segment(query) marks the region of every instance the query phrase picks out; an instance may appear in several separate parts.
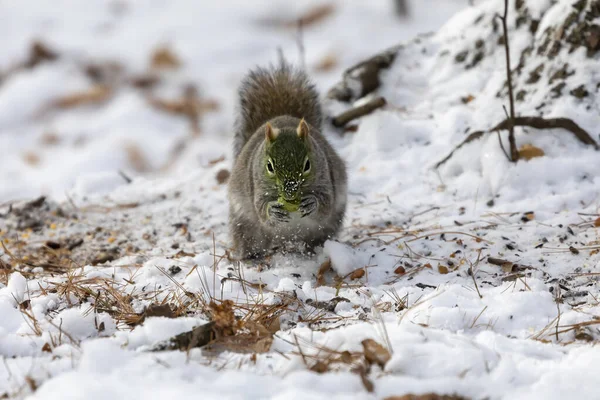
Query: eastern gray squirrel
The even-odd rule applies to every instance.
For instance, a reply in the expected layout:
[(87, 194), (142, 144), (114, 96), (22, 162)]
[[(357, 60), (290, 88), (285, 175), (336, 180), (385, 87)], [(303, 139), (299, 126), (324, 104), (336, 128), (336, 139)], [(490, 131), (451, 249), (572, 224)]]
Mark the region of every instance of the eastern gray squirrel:
[(229, 228), (234, 247), (234, 254), (241, 258), (259, 257), (292, 244), (303, 244), (308, 251), (337, 234), (343, 222), (346, 207), (347, 191), (347, 178), (345, 164), (322, 134), (322, 113), (317, 91), (304, 72), (283, 63), (278, 67), (255, 68), (243, 79), (239, 91), (239, 106), (233, 147), (234, 165), (228, 188), (228, 195), (230, 207)]

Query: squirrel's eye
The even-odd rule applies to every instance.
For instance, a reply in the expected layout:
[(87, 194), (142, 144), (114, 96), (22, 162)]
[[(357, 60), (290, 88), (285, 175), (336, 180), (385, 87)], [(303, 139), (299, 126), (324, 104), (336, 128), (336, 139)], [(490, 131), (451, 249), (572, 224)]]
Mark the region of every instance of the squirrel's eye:
[(310, 171), (311, 165), (309, 160), (308, 159), (305, 161), (304, 168), (304, 173), (306, 173)]
[(268, 172), (272, 174), (273, 172), (274, 174), (274, 168), (272, 163), (269, 159), (267, 162), (267, 168)]

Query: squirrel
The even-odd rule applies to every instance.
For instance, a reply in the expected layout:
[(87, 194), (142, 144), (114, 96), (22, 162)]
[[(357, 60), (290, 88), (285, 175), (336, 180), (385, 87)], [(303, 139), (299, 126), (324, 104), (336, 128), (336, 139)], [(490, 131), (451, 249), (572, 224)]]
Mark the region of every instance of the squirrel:
[(239, 90), (239, 105), (233, 144), (234, 164), (228, 187), (229, 211), (229, 228), (235, 254), (242, 259), (258, 258), (287, 247), (301, 245), (309, 252), (337, 234), (343, 222), (347, 197), (347, 177), (345, 164), (321, 132), (322, 115), (318, 92), (306, 73), (283, 62), (278, 66), (251, 70), (242, 81)]

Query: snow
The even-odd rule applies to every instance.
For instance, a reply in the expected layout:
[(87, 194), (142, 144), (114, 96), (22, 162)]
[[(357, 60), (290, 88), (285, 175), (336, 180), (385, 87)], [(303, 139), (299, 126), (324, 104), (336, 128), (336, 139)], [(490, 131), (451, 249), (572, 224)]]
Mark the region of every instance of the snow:
[[(390, 2), (336, 1), (333, 14), (303, 31), (307, 68), (323, 94), (340, 78), (345, 68), (390, 46), (404, 43), (376, 94), (385, 97), (389, 105), (355, 122), (357, 131), (344, 133), (327, 126), (325, 134), (349, 166), (349, 203), (343, 232), (311, 257), (278, 253), (267, 264), (231, 262), (225, 255), (228, 248), (226, 186), (215, 179), (219, 171), (231, 168), (231, 132), (238, 81), (250, 66), (277, 61), (277, 48), (297, 63), (296, 29), (273, 26), (275, 17), (291, 20), (322, 2), (255, 1), (221, 3), (172, 1), (61, 1), (57, 3), (2, 3), (0, 70), (5, 71), (0, 91), (0, 236), (6, 249), (0, 249), (0, 397), (43, 399), (172, 398), (267, 399), (372, 399), (431, 392), (477, 399), (551, 399), (600, 397), (593, 366), (600, 362), (598, 320), (599, 229), (593, 225), (600, 211), (600, 156), (563, 129), (516, 128), (516, 141), (543, 149), (545, 156), (513, 164), (507, 161), (494, 133), (464, 145), (437, 171), (432, 167), (473, 131), (490, 129), (504, 118), (504, 52), (491, 21), (503, 9), (500, 1), (411, 1), (412, 21), (399, 21), (390, 14)], [(541, 18), (537, 34), (509, 19), (515, 87), (527, 93), (515, 105), (518, 114), (571, 118), (598, 139), (599, 116), (597, 54), (589, 59), (583, 50), (561, 49), (552, 60), (532, 54), (520, 71), (517, 67), (525, 49), (545, 42), (545, 29), (560, 26), (571, 7), (571, 1), (527, 0), (530, 18)], [(172, 337), (210, 322), (200, 303), (233, 301), (238, 318), (248, 317), (253, 307), (283, 307), (269, 352), (153, 351)], [(150, 107), (146, 93), (122, 82), (150, 71), (160, 74), (162, 81), (152, 93), (162, 99), (177, 99), (191, 82), (198, 87), (200, 99), (214, 100), (219, 107), (200, 116), (199, 132), (192, 133), (189, 119)], [(124, 69), (112, 97), (102, 103), (55, 110), (49, 105), (58, 98), (85, 90), (93, 84), (80, 65), (117, 61)], [(365, 338), (386, 346), (392, 358), (382, 367), (374, 364), (366, 375), (375, 390), (369, 393), (358, 372), (346, 363), (332, 363), (325, 373), (311, 371), (330, 354), (361, 354)], [(33, 39), (40, 39), (59, 54), (58, 60), (6, 74), (25, 59)], [(181, 61), (181, 68), (161, 72), (151, 71), (149, 57), (158, 46), (169, 46)], [(52, 269), (62, 250), (44, 251), (47, 241), (69, 243), (84, 240), (59, 261), (70, 268), (57, 272)], [(562, 95), (554, 97), (548, 80), (567, 63), (574, 73), (566, 79)], [(174, 305), (173, 315), (144, 315), (151, 303)], [(326, 72), (315, 66), (331, 53), (338, 63)], [(545, 65), (538, 83), (526, 83), (532, 71), (543, 61)], [(325, 109), (336, 113), (350, 106), (327, 99)], [(26, 201), (43, 194), (49, 199), (32, 211)], [(590, 95), (580, 99), (568, 93), (584, 83)], [(509, 261), (508, 265), (491, 265), (489, 256)], [(19, 227), (33, 217), (40, 227)], [(477, 50), (484, 52), (480, 61), (470, 68)], [(456, 61), (456, 54), (467, 50), (465, 62)], [(329, 258), (332, 271), (319, 271)], [(438, 33), (411, 39), (424, 30)]]

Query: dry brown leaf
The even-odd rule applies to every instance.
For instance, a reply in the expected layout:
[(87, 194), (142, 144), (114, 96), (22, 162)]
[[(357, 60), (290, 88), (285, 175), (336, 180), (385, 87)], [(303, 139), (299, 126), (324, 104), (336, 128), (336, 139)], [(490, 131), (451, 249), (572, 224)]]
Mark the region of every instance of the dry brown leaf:
[(447, 267), (443, 265), (438, 265), (438, 272), (441, 274), (448, 274), (449, 270), (448, 267)]
[(180, 67), (181, 63), (179, 59), (170, 48), (164, 46), (156, 49), (152, 54), (150, 64), (151, 68), (158, 69), (175, 69)]
[(218, 171), (216, 175), (216, 179), (219, 184), (223, 184), (227, 182), (230, 176), (230, 171), (227, 169), (222, 169)]
[(598, 217), (594, 222), (594, 226), (596, 227), (600, 227), (600, 217)]
[(37, 166), (39, 165), (41, 160), (38, 154), (32, 151), (28, 151), (23, 154), (23, 159), (25, 163), (31, 166)]
[(591, 335), (585, 327), (578, 326), (575, 330), (575, 339), (577, 340), (581, 340), (585, 341), (590, 342), (594, 340), (593, 336)]
[(470, 94), (465, 97), (462, 97), (461, 100), (463, 104), (467, 104), (474, 100), (476, 98), (472, 95)]
[(404, 267), (402, 266), (398, 266), (394, 271), (395, 274), (397, 274), (401, 275), (406, 273), (406, 271)]
[(290, 19), (274, 18), (267, 18), (262, 21), (265, 25), (291, 29), (296, 29), (300, 23), (305, 27), (316, 24), (324, 20), (331, 15), (332, 15), (335, 10), (334, 4), (324, 4), (320, 5), (317, 5), (309, 9), (303, 14), (297, 18)]
[(503, 272), (507, 273), (511, 273), (514, 271), (516, 264), (515, 264), (511, 262), (506, 262), (501, 265)]
[(314, 69), (317, 72), (326, 72), (330, 71), (335, 68), (338, 64), (338, 59), (336, 54), (334, 53), (327, 53), (321, 60), (315, 64)]
[(38, 40), (37, 40), (32, 43), (30, 50), (29, 58), (24, 66), (27, 68), (32, 68), (45, 61), (55, 61), (58, 57), (58, 53), (51, 49), (44, 43)]
[(363, 348), (365, 359), (371, 364), (377, 364), (383, 369), (388, 361), (391, 359), (391, 355), (389, 351), (383, 346), (372, 339), (366, 339), (361, 342)]
[(158, 317), (175, 318), (176, 316), (169, 304), (151, 304), (144, 310), (143, 315), (146, 317)]
[(384, 398), (384, 400), (470, 400), (467, 398), (462, 396), (454, 395), (441, 395), (433, 393), (426, 394), (417, 395), (413, 394), (408, 394), (400, 396), (392, 396)]
[(595, 255), (600, 253), (600, 249), (595, 249), (591, 251), (590, 252), (589, 254), (590, 256)]
[(128, 143), (125, 147), (128, 162), (130, 166), (134, 170), (139, 173), (146, 172), (150, 170), (150, 165), (139, 146), (133, 143)]
[(328, 257), (321, 265), (317, 273), (316, 286), (323, 286), (326, 284), (325, 280), (324, 275), (327, 271), (331, 269), (331, 261)]
[(52, 146), (56, 145), (60, 142), (60, 138), (56, 133), (52, 132), (45, 132), (40, 138), (40, 143), (43, 145), (48, 146)]
[(225, 156), (223, 155), (215, 159), (213, 159), (208, 161), (208, 165), (211, 166), (215, 165), (225, 160)]
[(215, 324), (214, 331), (220, 336), (231, 336), (235, 334), (240, 327), (240, 323), (236, 319), (233, 309), (234, 303), (230, 300), (225, 300), (219, 304), (212, 302), (209, 304), (212, 320)]
[(112, 91), (108, 86), (100, 85), (95, 85), (85, 91), (79, 92), (64, 96), (52, 102), (54, 107), (63, 109), (76, 107), (78, 106), (90, 104), (97, 104), (107, 100), (112, 96)]
[(525, 212), (522, 219), (524, 220), (522, 221), (531, 221), (535, 219), (535, 213), (532, 211), (528, 212)]
[[(332, 4), (321, 4), (323, 5), (318, 5), (309, 9), (299, 18), (303, 26), (309, 26), (317, 23), (322, 21), (331, 15), (332, 15), (335, 10), (335, 6)], [(293, 27), (297, 26), (295, 20), (292, 26)]]
[(545, 155), (544, 151), (540, 148), (534, 146), (530, 144), (525, 144), (520, 147), (518, 151), (520, 160), (521, 159), (529, 160), (537, 157), (541, 157)]
[(50, 352), (52, 352), (51, 345), (50, 347), (49, 343), (45, 343), (42, 348), (41, 350), (44, 352), (52, 353)]
[(350, 277), (351, 280), (354, 280), (362, 278), (365, 274), (365, 271), (363, 267), (352, 272), (349, 277)]
[(141, 89), (149, 89), (160, 83), (160, 77), (152, 74), (145, 74), (143, 75), (135, 76), (130, 79), (129, 82), (132, 86)]

